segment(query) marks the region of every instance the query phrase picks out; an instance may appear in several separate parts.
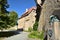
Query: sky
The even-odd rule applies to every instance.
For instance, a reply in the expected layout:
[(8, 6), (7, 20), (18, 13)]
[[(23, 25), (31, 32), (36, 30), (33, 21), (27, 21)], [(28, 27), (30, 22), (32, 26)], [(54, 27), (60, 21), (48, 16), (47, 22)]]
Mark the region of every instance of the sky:
[(6, 10), (11, 11), (16, 11), (18, 15), (19, 18), (25, 11), (25, 10), (30, 8), (34, 6), (35, 6), (35, 4), (34, 0), (8, 0), (9, 8)]

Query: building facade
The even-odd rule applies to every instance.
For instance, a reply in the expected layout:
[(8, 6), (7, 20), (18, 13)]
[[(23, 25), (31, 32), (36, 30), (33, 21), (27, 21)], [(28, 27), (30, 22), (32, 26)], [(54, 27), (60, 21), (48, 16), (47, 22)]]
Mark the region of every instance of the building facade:
[(33, 7), (29, 9), (20, 17), (20, 19), (18, 21), (18, 29), (22, 29), (27, 31), (31, 26), (32, 29), (35, 22), (36, 18), (35, 19), (36, 13), (36, 9), (37, 8)]

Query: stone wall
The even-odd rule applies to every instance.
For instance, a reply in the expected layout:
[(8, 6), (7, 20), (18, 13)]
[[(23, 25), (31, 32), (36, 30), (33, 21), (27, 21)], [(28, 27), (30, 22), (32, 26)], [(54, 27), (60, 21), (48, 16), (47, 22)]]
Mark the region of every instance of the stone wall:
[(60, 22), (54, 22), (54, 28), (55, 38), (56, 40), (60, 40)]

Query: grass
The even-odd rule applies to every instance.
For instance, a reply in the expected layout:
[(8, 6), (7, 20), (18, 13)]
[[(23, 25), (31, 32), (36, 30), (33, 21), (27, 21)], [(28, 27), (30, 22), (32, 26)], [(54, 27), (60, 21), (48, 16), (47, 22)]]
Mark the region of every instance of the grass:
[(43, 34), (44, 32), (43, 31), (41, 32), (34, 31), (32, 32), (27, 36), (30, 38), (37, 38), (41, 40), (43, 40)]
[(31, 27), (29, 27), (28, 30), (24, 30), (24, 32), (29, 32), (33, 31), (33, 28)]

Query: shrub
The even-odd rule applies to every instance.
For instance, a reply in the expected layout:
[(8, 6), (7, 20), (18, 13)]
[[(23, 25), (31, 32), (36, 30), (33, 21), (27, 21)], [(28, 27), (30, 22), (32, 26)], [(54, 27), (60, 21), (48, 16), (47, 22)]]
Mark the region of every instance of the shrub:
[(37, 20), (33, 26), (33, 30), (36, 31), (37, 31), (38, 25), (38, 23)]
[(37, 34), (36, 36), (37, 32), (38, 31), (34, 31), (32, 32), (27, 36), (30, 38), (37, 38)]
[(33, 30), (30, 26), (28, 29), (29, 32), (33, 31)]

